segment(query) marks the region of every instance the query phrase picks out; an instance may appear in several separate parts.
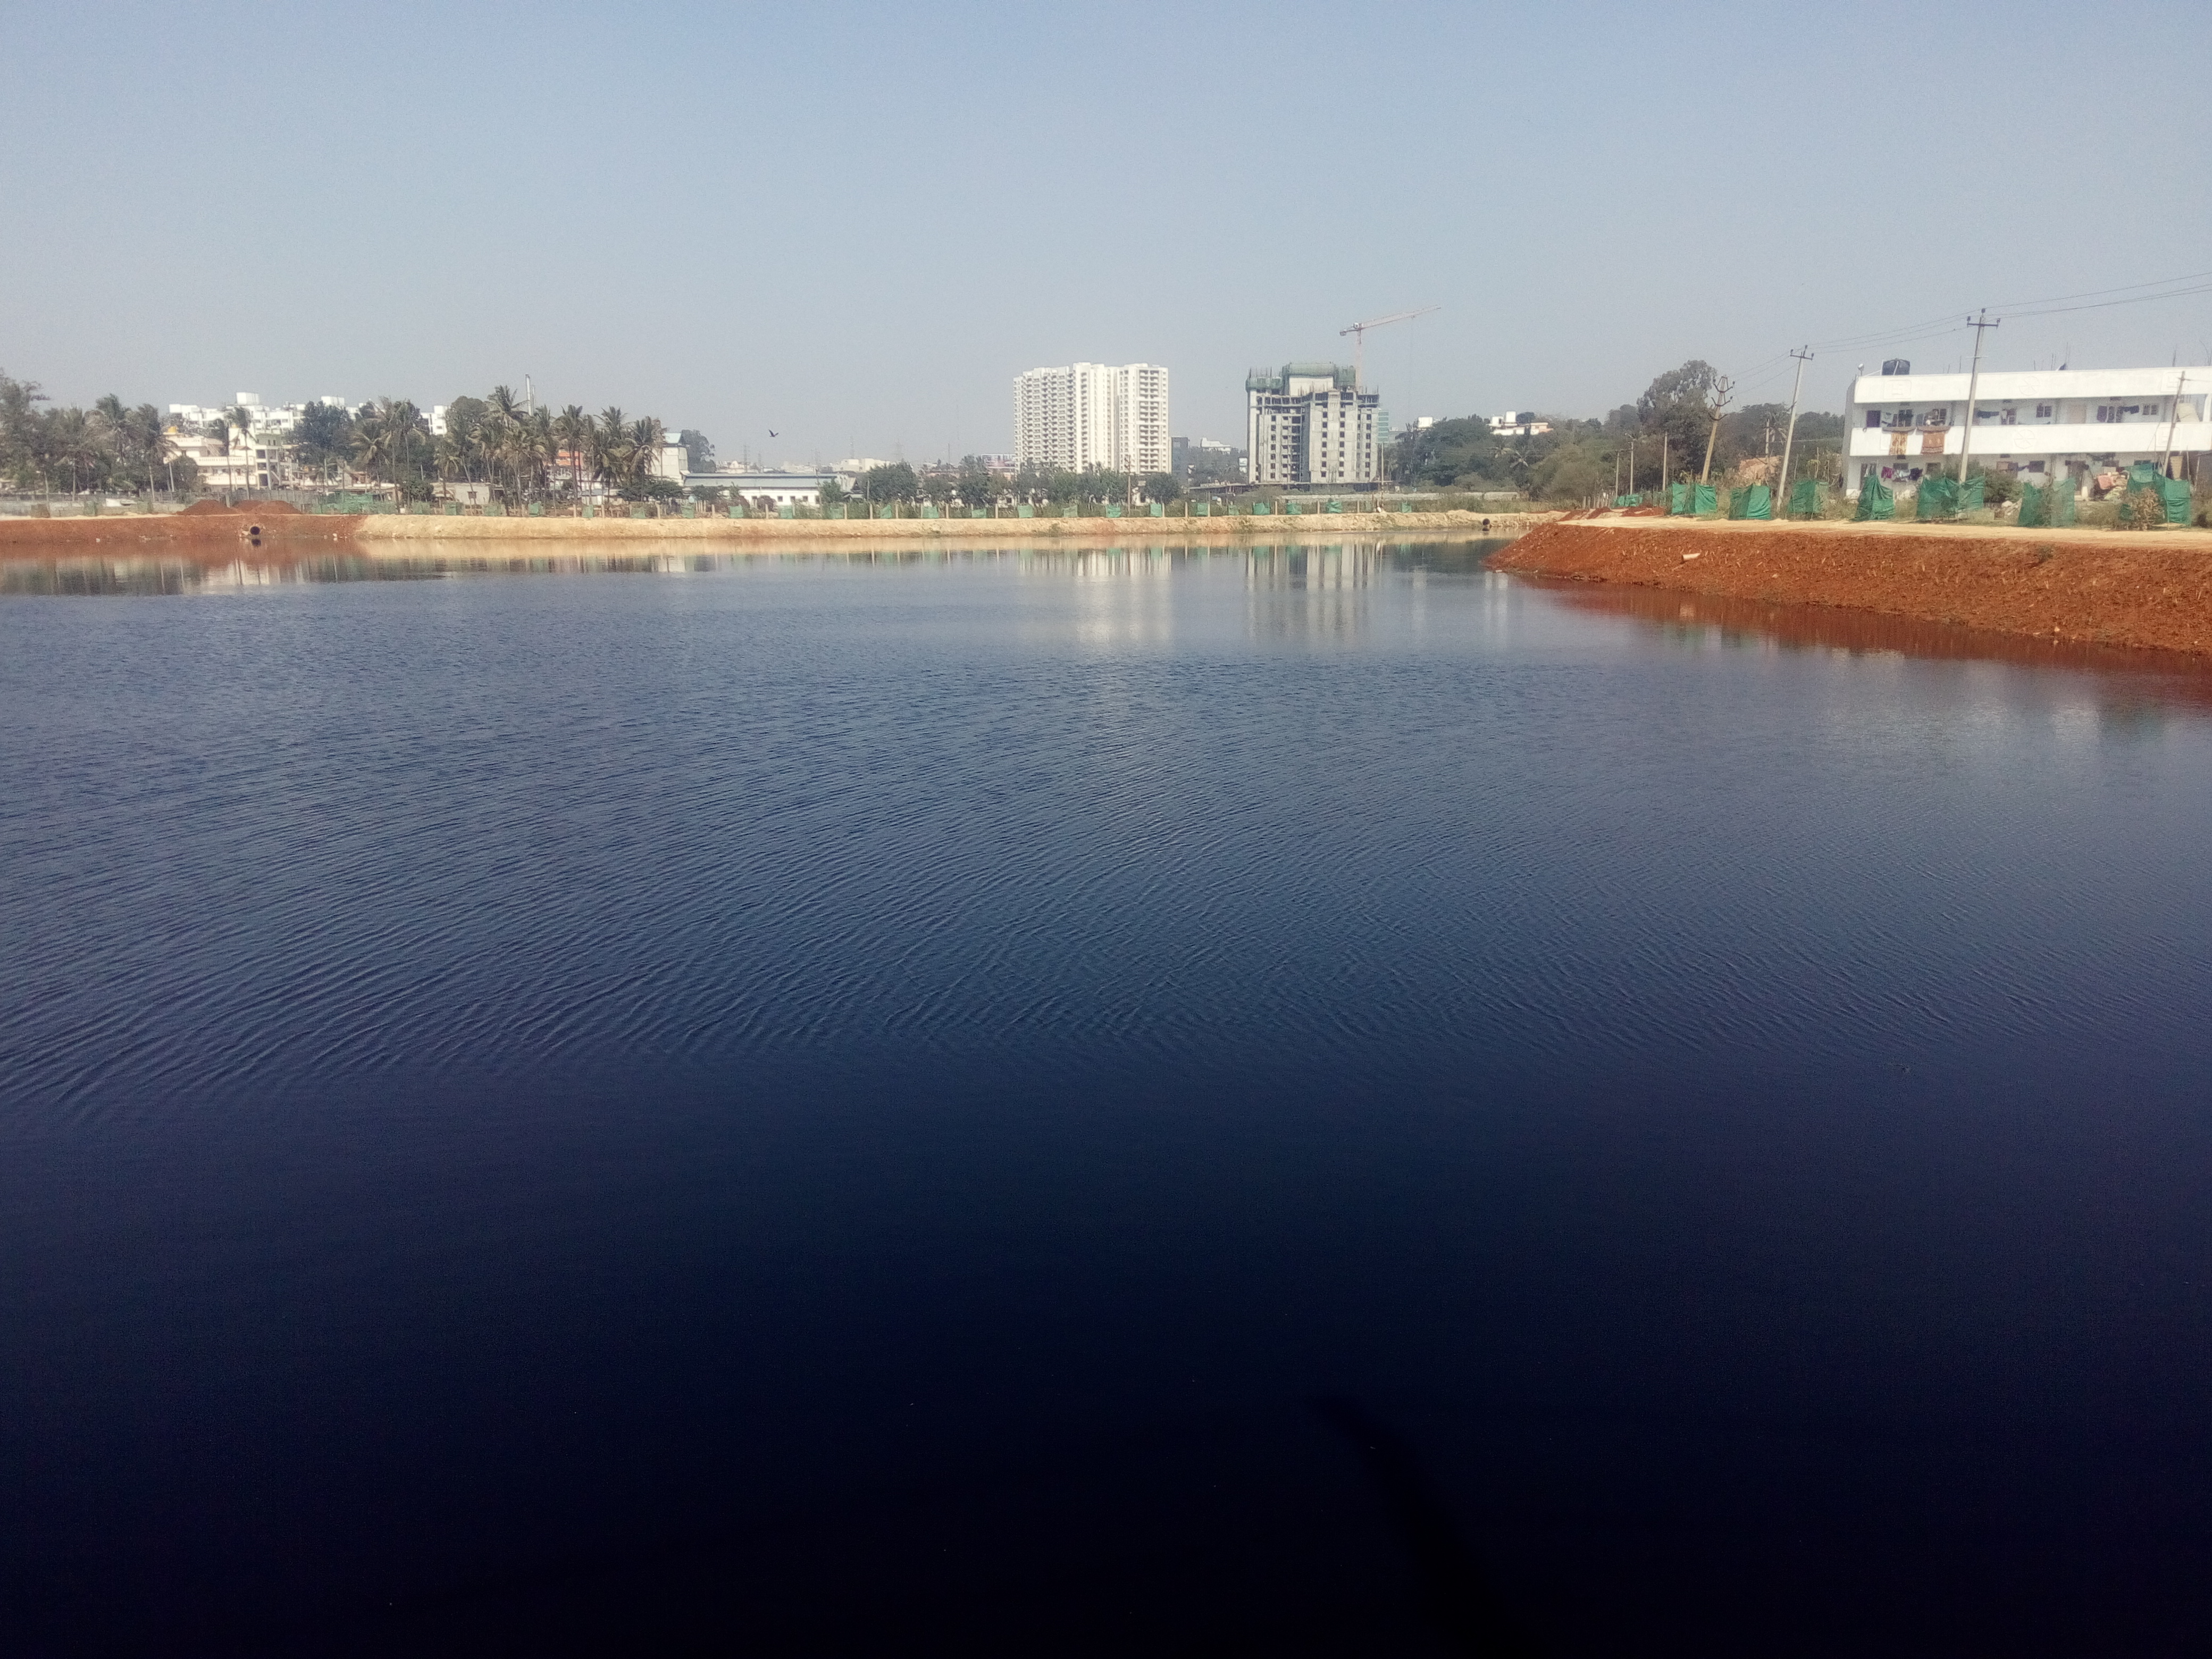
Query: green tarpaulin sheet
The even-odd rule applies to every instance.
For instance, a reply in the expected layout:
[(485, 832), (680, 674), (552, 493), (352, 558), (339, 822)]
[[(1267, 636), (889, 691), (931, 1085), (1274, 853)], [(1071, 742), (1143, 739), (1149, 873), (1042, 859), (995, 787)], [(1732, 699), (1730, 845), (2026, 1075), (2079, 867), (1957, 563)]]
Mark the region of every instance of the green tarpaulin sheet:
[(1728, 516), (1733, 520), (1772, 520), (1771, 490), (1764, 483), (1737, 488), (1732, 492)]
[(2173, 525), (2186, 525), (2190, 520), (2192, 498), (2190, 486), (2184, 481), (2165, 477), (2154, 465), (2145, 462), (2135, 464), (2130, 470), (2128, 489), (2145, 489), (2154, 492), (2159, 497), (2163, 511), (2163, 522)]
[(1855, 515), (1856, 521), (1893, 519), (1895, 511), (1894, 495), (1891, 488), (1878, 478), (1869, 477), (1863, 483)]
[[(2166, 478), (2154, 473), (2147, 480), (2130, 479), (2123, 499), (2131, 505), (2140, 495), (2150, 498), (2157, 521), (2171, 525), (2188, 525), (2193, 501), (2190, 487), (2182, 481)], [(2149, 520), (2153, 514), (2146, 513), (2133, 518), (2138, 526)]]
[(1921, 522), (1949, 520), (1957, 518), (1960, 509), (1960, 487), (1957, 479), (1936, 477), (1923, 477), (1918, 489), (1915, 517)]
[(1692, 486), (1684, 482), (1668, 485), (1668, 511), (1671, 514), (1683, 514), (1690, 513), (1692, 509), (1691, 496)]
[(1699, 483), (1692, 487), (1692, 512), (1699, 516), (1712, 516), (1719, 512), (1717, 488), (1708, 484)]
[(1823, 509), (1823, 486), (1816, 479), (1804, 478), (1797, 481), (1791, 488), (1787, 507), (1787, 515), (1793, 518), (1817, 518)]
[(1985, 504), (1985, 476), (1977, 474), (1967, 480), (1960, 492), (1959, 506), (1961, 513), (1982, 510)]

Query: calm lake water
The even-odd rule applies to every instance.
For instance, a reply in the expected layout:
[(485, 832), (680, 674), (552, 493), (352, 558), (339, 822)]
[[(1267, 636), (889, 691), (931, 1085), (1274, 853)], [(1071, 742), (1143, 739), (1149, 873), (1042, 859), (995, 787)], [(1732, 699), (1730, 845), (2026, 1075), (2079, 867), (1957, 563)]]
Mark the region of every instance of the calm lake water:
[(0, 633), (0, 1647), (28, 1654), (641, 1650), (697, 1638), (762, 1652), (2153, 1654), (2212, 1644), (2212, 678), (1819, 612), (1703, 612), (1671, 597), (1538, 588), (1483, 571), (1476, 548), (665, 562), (478, 574), (356, 565), (9, 568)]

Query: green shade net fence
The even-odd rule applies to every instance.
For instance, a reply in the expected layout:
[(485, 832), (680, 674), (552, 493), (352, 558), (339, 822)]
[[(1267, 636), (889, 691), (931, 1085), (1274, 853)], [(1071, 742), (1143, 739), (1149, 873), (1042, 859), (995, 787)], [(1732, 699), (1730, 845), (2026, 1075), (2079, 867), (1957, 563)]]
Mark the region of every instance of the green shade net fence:
[(1960, 510), (1963, 513), (1981, 510), (1985, 507), (1986, 480), (1984, 475), (1975, 475), (1968, 479), (1960, 489), (1959, 499)]
[(1692, 487), (1691, 511), (1698, 516), (1715, 516), (1719, 511), (1717, 488), (1708, 484), (1700, 483)]
[(1915, 516), (1920, 522), (1936, 522), (1958, 519), (1960, 509), (1960, 489), (1957, 479), (1940, 477), (1923, 477), (1918, 489)]
[(1692, 486), (1686, 483), (1677, 483), (1668, 485), (1668, 511), (1669, 514), (1686, 514), (1693, 510), (1692, 495)]
[(1886, 520), (1893, 519), (1895, 512), (1894, 494), (1891, 488), (1878, 478), (1868, 477), (1862, 486), (1854, 520), (1862, 522), (1875, 520)]
[(1812, 478), (1802, 478), (1791, 487), (1786, 510), (1787, 516), (1793, 518), (1818, 518), (1825, 507), (1824, 488), (1819, 481)]
[(2023, 483), (2017, 523), (2022, 527), (2063, 527), (2075, 522), (2076, 495), (2073, 486), (2064, 473), (2061, 471), (2048, 487)]
[(1773, 516), (1771, 491), (1766, 484), (1754, 484), (1732, 491), (1728, 517), (1732, 520), (1771, 520)]

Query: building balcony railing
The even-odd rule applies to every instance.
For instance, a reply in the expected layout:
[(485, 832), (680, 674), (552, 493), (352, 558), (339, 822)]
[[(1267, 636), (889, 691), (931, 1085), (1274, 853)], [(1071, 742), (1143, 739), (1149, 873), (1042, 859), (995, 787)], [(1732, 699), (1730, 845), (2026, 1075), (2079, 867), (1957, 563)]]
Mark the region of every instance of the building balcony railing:
[[(2034, 457), (2068, 454), (2160, 453), (2169, 447), (2169, 422), (2142, 421), (2112, 423), (2054, 423), (2003, 425), (1981, 421), (1975, 423), (1972, 454), (1986, 457)], [(1960, 454), (1964, 447), (1963, 424), (1938, 428), (1857, 429), (1850, 432), (1847, 454), (1861, 459)], [(2176, 453), (2212, 452), (2212, 422), (2184, 420), (2171, 424), (2171, 446)]]

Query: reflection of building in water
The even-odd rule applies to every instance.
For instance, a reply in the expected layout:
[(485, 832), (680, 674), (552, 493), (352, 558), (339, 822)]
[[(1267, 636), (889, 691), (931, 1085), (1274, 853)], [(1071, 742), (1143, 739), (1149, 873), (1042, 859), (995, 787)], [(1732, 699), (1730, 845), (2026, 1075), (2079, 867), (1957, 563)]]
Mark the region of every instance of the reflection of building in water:
[(1122, 582), (1142, 580), (1164, 581), (1172, 574), (1172, 561), (1164, 546), (1134, 549), (1121, 548), (1084, 550), (1073, 555), (1075, 580), (1084, 582)]
[(1173, 556), (1164, 546), (1085, 550), (1038, 562), (1054, 576), (1073, 575), (1077, 598), (1074, 632), (1079, 644), (1090, 650), (1114, 650), (1134, 645), (1166, 645), (1174, 636)]
[(1262, 546), (1248, 550), (1247, 586), (1257, 588), (1323, 590), (1367, 587), (1374, 582), (1381, 550), (1379, 543), (1322, 545)]
[(1249, 625), (1255, 635), (1279, 637), (1339, 637), (1365, 632), (1369, 623), (1368, 609), (1382, 553), (1379, 543), (1255, 547), (1246, 552), (1246, 583)]

